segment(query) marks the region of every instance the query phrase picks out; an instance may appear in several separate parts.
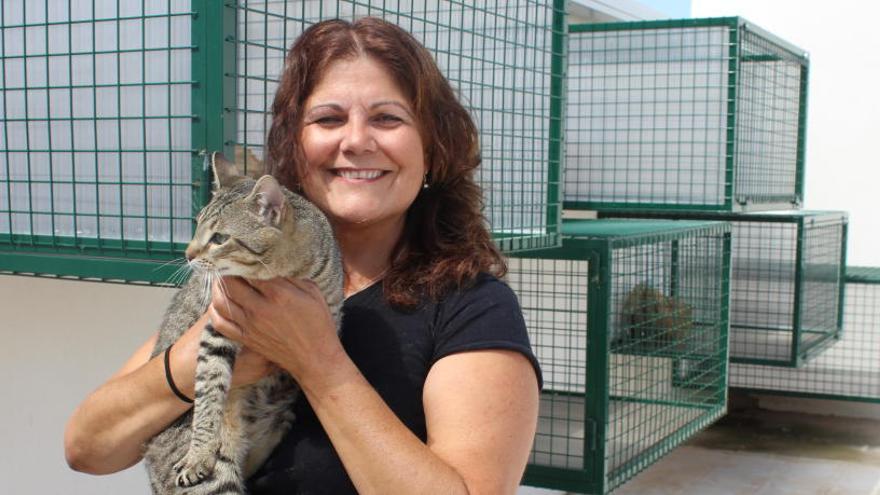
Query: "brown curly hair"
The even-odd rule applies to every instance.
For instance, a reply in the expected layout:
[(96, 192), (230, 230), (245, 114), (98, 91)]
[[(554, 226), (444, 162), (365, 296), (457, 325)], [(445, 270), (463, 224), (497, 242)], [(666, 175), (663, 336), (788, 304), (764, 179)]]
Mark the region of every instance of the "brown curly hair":
[(413, 308), (427, 297), (436, 301), (452, 289), (468, 286), (481, 271), (502, 277), (507, 271), (505, 260), (493, 242), (482, 213), (482, 193), (474, 178), (475, 170), (481, 162), (477, 128), (467, 110), (463, 107), (428, 51), (404, 29), (378, 18), (365, 17), (352, 22), (337, 19), (320, 22), (308, 28), (290, 48), (272, 109), (273, 119), (267, 142), (269, 171), (291, 190), (299, 190), (306, 166), (299, 141), (305, 102), (329, 66), (336, 61), (368, 56), (385, 67), (410, 101), (425, 148), (429, 188), (422, 189), (407, 213), (403, 234), (392, 254), (392, 265), (384, 280), (384, 291), (387, 302), (397, 306)]

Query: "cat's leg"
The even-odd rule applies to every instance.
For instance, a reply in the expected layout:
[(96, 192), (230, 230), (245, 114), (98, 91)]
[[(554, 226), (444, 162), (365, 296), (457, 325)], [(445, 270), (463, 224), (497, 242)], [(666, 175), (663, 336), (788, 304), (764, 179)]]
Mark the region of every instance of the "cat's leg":
[[(195, 391), (191, 440), (188, 452), (174, 467), (177, 474), (177, 484), (182, 487), (194, 486), (212, 475), (220, 453), (224, 424), (224, 409), (231, 382), (232, 368), (241, 345), (219, 334), (209, 322), (202, 333), (196, 370)], [(224, 463), (235, 460), (224, 457)]]
[(291, 427), (295, 417), (292, 406), (299, 394), (299, 387), (286, 372), (279, 371), (261, 379), (251, 389), (252, 393), (246, 401), (242, 401), (242, 416), (249, 419), (243, 425), (244, 434), (250, 444), (242, 463), (245, 480), (251, 476), (265, 461)]
[(221, 438), (215, 464), (210, 475), (197, 484), (175, 490), (173, 495), (242, 495), (246, 493), (245, 482), (246, 477), (241, 470), (249, 448), (250, 442), (246, 434), (246, 428), (242, 421), (243, 415), (242, 406), (245, 401), (241, 395), (250, 393), (245, 389), (233, 389), (229, 394), (224, 414), (223, 425), (220, 430)]

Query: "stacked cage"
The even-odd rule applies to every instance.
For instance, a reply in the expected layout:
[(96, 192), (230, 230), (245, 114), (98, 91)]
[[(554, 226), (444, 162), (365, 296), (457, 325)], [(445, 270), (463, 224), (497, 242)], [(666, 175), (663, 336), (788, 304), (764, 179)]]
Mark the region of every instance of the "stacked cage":
[[(840, 212), (800, 211), (782, 211), (700, 215), (678, 213), (677, 218), (705, 218), (722, 219), (731, 223), (733, 240), (732, 255), (730, 337), (730, 362), (771, 366), (799, 367), (838, 341), (842, 333), (847, 225), (847, 214)], [(615, 212), (604, 216), (640, 218), (643, 212)]]
[(731, 221), (733, 234), (730, 331), (731, 358), (733, 362), (790, 367), (799, 367), (839, 340), (842, 322), (847, 215), (842, 212), (802, 211), (808, 60), (802, 51), (738, 17), (574, 26), (572, 30), (569, 55), (569, 96), (564, 207), (597, 210), (600, 217), (655, 217)]
[(569, 44), (566, 171), (564, 190), (565, 207), (590, 210), (715, 211), (727, 212), (798, 208), (803, 199), (804, 141), (808, 63), (803, 52), (739, 18), (720, 18), (576, 25), (571, 26)]
[(660, 220), (633, 222), (598, 220), (563, 222), (563, 247), (519, 254), (510, 260), (509, 282), (520, 297), (535, 352), (543, 367), (545, 386), (541, 398), (538, 429), (525, 480), (529, 484), (581, 493), (609, 493), (724, 413), (726, 404), (728, 286), (730, 241), (729, 224), (722, 222), (677, 222)]
[(757, 392), (803, 397), (867, 402), (880, 404), (880, 309), (880, 267), (847, 267), (845, 281), (846, 297), (843, 312), (843, 328), (834, 346), (799, 368), (787, 368), (731, 363), (730, 368), (730, 386)]
[(564, 41), (564, 3), (560, 0), (483, 1), (475, 4), (446, 0), (402, 2), (338, 0), (213, 2), (205, 0), (114, 1), (77, 2), (9, 0), (0, 5), (0, 260), (0, 271), (132, 282), (168, 283), (192, 233), (194, 217), (210, 197), (211, 179), (203, 158), (208, 151), (222, 150), (231, 158), (238, 143), (258, 159), (262, 158), (271, 104), (288, 47), (307, 26), (324, 19), (378, 16), (399, 24), (427, 46), (478, 123), (483, 151), (479, 182), (486, 193), (486, 211), (501, 249), (511, 251), (559, 245)]

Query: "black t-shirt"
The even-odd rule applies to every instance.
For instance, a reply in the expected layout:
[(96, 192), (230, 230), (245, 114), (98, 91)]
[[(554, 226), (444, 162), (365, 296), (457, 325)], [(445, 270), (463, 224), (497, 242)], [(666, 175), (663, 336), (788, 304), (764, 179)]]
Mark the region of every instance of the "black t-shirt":
[[(521, 352), (533, 363), (540, 387), (541, 373), (531, 348), (519, 304), (513, 291), (503, 282), (489, 275), (481, 275), (473, 286), (450, 294), (442, 302), (425, 304), (413, 311), (398, 311), (384, 302), (380, 283), (348, 298), (344, 303), (341, 341), (347, 353), (365, 377), (400, 420), (424, 442), (427, 437), (422, 400), (423, 386), (429, 370), (438, 359), (457, 352), (485, 349), (505, 349)], [(248, 482), (250, 494), (356, 494), (355, 489), (332, 445), (307, 400), (302, 395), (295, 405), (296, 419), (292, 428), (266, 462)]]

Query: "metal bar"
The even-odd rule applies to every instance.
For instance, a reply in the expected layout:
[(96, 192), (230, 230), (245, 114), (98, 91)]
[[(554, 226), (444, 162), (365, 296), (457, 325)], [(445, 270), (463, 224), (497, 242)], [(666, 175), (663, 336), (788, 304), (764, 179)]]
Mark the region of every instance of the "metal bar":
[(845, 293), (846, 280), (848, 280), (846, 275), (847, 269), (846, 265), (848, 244), (848, 219), (844, 219), (841, 226), (841, 239), (840, 250), (841, 256), (838, 283), (838, 310), (837, 327), (834, 333), (835, 339), (839, 339), (843, 336), (844, 324), (844, 315), (846, 306)]
[(803, 298), (803, 289), (805, 285), (804, 277), (804, 273), (806, 262), (804, 253), (807, 240), (807, 225), (803, 218), (799, 218), (797, 224), (797, 241), (796, 254), (794, 262), (795, 267), (794, 296), (792, 319), (792, 331), (791, 354), (789, 360), (789, 365), (798, 366), (802, 361), (802, 344), (801, 340), (802, 336), (802, 314), (803, 306), (805, 302)]
[(157, 260), (138, 260), (121, 257), (116, 259), (111, 263), (103, 256), (93, 257), (81, 254), (65, 255), (54, 253), (45, 254), (20, 252), (4, 252), (0, 259), (0, 273), (5, 272), (17, 274), (51, 275), (61, 277), (73, 277), (85, 279), (95, 279), (103, 281), (140, 282), (161, 285), (176, 285), (170, 282), (178, 269), (178, 266)]
[(724, 193), (725, 209), (732, 209), (734, 198), (734, 184), (736, 179), (737, 163), (737, 103), (739, 96), (739, 60), (740, 34), (737, 27), (733, 26), (729, 31), (729, 45), (727, 81), (727, 124), (725, 155), (725, 180)]
[(809, 67), (805, 62), (801, 67), (800, 74), (800, 84), (797, 127), (798, 131), (796, 159), (796, 175), (795, 190), (798, 202), (798, 205), (803, 204), (804, 200), (805, 184), (805, 164), (806, 142), (807, 112), (808, 100), (807, 96)]
[(567, 49), (568, 41), (565, 8), (565, 0), (554, 0), (553, 6), (551, 58), (550, 116), (549, 133), (549, 153), (548, 160), (546, 229), (550, 235), (554, 235), (556, 245), (561, 245), (560, 231), (562, 215), (560, 205), (562, 197), (563, 154), (565, 116)]
[[(98, 18), (92, 17), (88, 19), (74, 19), (69, 14), (66, 20), (60, 21), (33, 22), (27, 23), (4, 25), (5, 29), (63, 26), (68, 26), (80, 24), (84, 24), (119, 21), (149, 19), (168, 17), (180, 17), (193, 15), (193, 12), (176, 12), (178, 13), (160, 14), (152, 14), (137, 16), (121, 16)], [(68, 4), (68, 14), (72, 13), (70, 4)]]
[(585, 408), (585, 421), (593, 421), (597, 424), (595, 444), (604, 447), (597, 451), (587, 449), (585, 441), (584, 464), (586, 469), (593, 474), (599, 493), (604, 493), (608, 482), (604, 450), (607, 440), (606, 433), (609, 411), (609, 353), (610, 349), (609, 334), (612, 323), (611, 291), (612, 269), (612, 250), (608, 243), (588, 254), (589, 266), (588, 297), (588, 330), (587, 367), (589, 372), (585, 378), (587, 394)]

